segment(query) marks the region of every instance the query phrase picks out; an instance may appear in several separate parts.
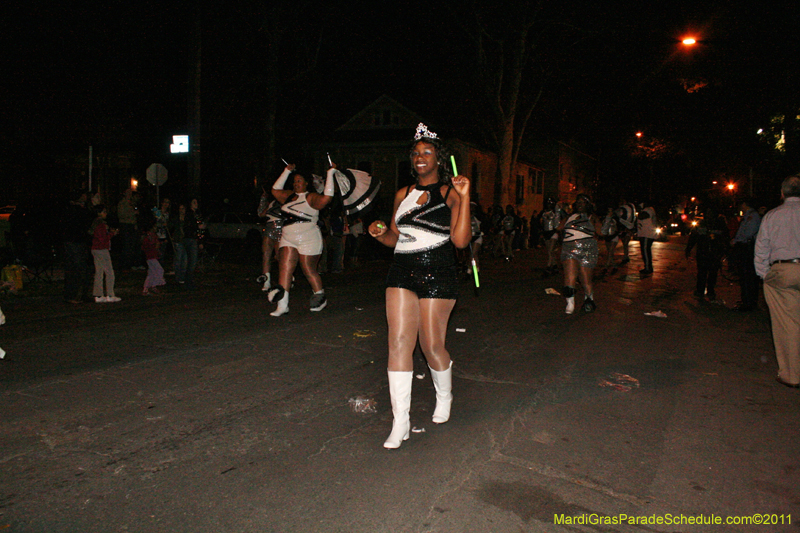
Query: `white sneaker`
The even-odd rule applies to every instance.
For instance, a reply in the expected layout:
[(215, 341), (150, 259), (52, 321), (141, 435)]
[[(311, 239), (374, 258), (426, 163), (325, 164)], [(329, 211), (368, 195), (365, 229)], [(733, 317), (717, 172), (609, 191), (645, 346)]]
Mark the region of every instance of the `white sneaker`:
[(263, 282), (262, 291), (269, 291), (271, 288), (271, 278), (270, 274), (267, 274), (262, 276), (263, 278)]
[(313, 294), (310, 303), (310, 309), (312, 312), (316, 312), (320, 311), (326, 307), (327, 303), (326, 297), (324, 291), (322, 292)]
[(115, 303), (121, 301), (121, 298), (119, 297), (114, 296), (112, 297), (106, 297), (106, 302), (111, 303)]
[(571, 298), (567, 298), (567, 303), (565, 312), (567, 313), (565, 314), (573, 314), (575, 309), (575, 304), (574, 297), (569, 297)]
[(106, 303), (110, 300), (107, 299), (107, 297), (99, 297), (95, 296), (94, 299), (95, 303)]

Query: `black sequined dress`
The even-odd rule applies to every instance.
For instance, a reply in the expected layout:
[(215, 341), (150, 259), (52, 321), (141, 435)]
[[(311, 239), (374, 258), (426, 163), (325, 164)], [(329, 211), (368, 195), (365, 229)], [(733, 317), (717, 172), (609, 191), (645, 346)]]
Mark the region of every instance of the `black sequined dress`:
[[(458, 274), (455, 255), (455, 247), (450, 238), (451, 211), (446, 202), (446, 196), (451, 192), (450, 187), (443, 198), (441, 193), (442, 183), (437, 183), (427, 186), (416, 185), (406, 196), (398, 207), (395, 217), (395, 223), (400, 233), (395, 249), (394, 258), (387, 277), (387, 286), (408, 289), (417, 294), (419, 298), (444, 299), (456, 299), (458, 291)], [(422, 204), (417, 203), (423, 197), (428, 197)]]

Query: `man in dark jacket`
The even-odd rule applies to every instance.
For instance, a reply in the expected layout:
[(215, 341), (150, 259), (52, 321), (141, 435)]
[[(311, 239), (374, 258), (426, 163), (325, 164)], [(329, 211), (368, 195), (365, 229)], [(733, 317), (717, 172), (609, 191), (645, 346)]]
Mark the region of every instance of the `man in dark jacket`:
[(690, 256), (691, 251), (696, 245), (697, 276), (696, 289), (693, 296), (701, 299), (705, 297), (712, 301), (716, 299), (715, 290), (716, 282), (722, 259), (726, 252), (729, 240), (727, 224), (723, 216), (719, 215), (713, 207), (707, 207), (703, 219), (690, 233), (685, 252), (687, 260)]
[(761, 222), (761, 215), (753, 208), (754, 202), (749, 199), (743, 199), (740, 206), (743, 216), (734, 239), (732, 240), (733, 252), (729, 257), (733, 258), (740, 278), (741, 300), (734, 308), (738, 311), (747, 311), (754, 310), (757, 306), (759, 285), (754, 263), (755, 247), (755, 241)]
[(65, 210), (62, 225), (62, 237), (64, 248), (64, 300), (69, 303), (77, 304), (88, 298), (93, 272), (90, 256), (91, 235), (88, 233), (95, 215), (87, 208), (87, 193), (81, 190), (74, 191)]

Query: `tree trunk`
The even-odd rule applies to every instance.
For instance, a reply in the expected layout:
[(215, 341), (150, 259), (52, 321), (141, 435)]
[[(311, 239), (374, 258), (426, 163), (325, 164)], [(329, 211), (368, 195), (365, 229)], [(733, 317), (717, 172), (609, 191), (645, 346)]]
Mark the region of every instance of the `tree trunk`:
[[(498, 149), (498, 163), (494, 191), (494, 201), (495, 205), (501, 205), (511, 203), (508, 193), (511, 181), (511, 177), (514, 165), (513, 156), (514, 150), (514, 114), (506, 117), (505, 122), (498, 129), (502, 128), (498, 137), (499, 144)], [(506, 189), (504, 192), (504, 185), (506, 185)]]

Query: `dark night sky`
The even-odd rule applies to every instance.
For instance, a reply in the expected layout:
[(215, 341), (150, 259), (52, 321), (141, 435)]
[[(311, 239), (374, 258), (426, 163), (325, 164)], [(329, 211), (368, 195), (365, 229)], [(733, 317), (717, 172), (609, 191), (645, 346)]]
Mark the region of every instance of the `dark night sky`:
[[(563, 55), (531, 126), (563, 139), (580, 141), (593, 150), (612, 150), (633, 130), (646, 127), (663, 134), (696, 136), (692, 143), (741, 143), (783, 89), (781, 71), (797, 54), (797, 9), (789, 2), (653, 2), (576, 2), (550, 14), (586, 31), (586, 40)], [(1, 158), (49, 146), (79, 150), (91, 143), (138, 151), (145, 161), (164, 156), (171, 134), (185, 129), (187, 110), (187, 74), (194, 6), (168, 2), (111, 2), (83, 8), (36, 0), (23, 9), (3, 7), (2, 53), (0, 68), (4, 74)], [(416, 3), (334, 2), (303, 11), (304, 2), (296, 2), (302, 16), (291, 22), (309, 43), (322, 31), (323, 43), (316, 71), (284, 86), (279, 121), (287, 137), (334, 128), (380, 95), (386, 92), (416, 112), (446, 122), (453, 132), (476, 128), (475, 109), (480, 103), (470, 77), (471, 60), (463, 51), (467, 41), (447, 8)], [(240, 0), (206, 10), (203, 17), (203, 115), (205, 140), (260, 133), (259, 83), (259, 2)], [(677, 51), (675, 39), (692, 28), (701, 32), (704, 41), (692, 56)], [(682, 90), (678, 79), (706, 78), (709, 87), (693, 95)], [(226, 155), (204, 142), (204, 160), (217, 158), (221, 169)]]

